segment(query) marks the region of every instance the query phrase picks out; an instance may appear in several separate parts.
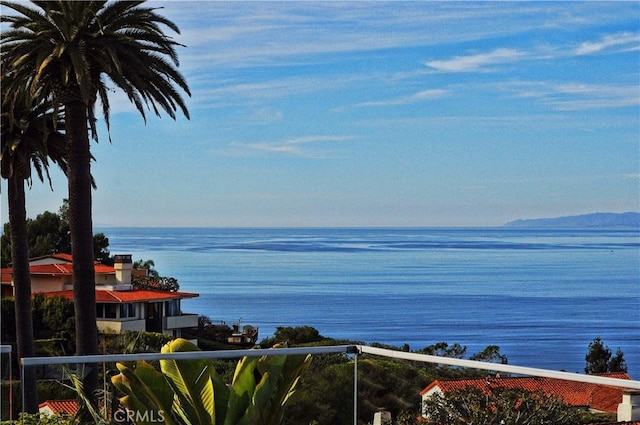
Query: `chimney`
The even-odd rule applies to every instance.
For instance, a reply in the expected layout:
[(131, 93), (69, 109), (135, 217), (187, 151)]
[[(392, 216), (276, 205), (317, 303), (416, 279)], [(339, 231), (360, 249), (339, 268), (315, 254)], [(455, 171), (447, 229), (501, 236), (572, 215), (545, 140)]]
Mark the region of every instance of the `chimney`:
[(124, 284), (131, 285), (132, 255), (114, 255), (114, 263), (115, 275), (117, 284)]
[(630, 421), (640, 421), (640, 391), (636, 390), (624, 390), (622, 398), (622, 403), (618, 404), (617, 415), (617, 419), (619, 422)]

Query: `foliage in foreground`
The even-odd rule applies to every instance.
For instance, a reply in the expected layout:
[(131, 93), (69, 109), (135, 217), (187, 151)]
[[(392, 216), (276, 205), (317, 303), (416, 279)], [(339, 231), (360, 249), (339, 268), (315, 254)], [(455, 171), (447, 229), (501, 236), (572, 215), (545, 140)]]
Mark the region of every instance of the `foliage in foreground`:
[(476, 425), (503, 424), (517, 425), (551, 423), (558, 425), (572, 425), (581, 423), (578, 409), (567, 406), (559, 397), (539, 392), (531, 392), (521, 389), (506, 389), (498, 388), (489, 393), (485, 393), (479, 389), (470, 387), (463, 390), (450, 391), (446, 395), (436, 394), (424, 402), (424, 411), (427, 417), (426, 424), (433, 425), (445, 424), (456, 425), (472, 424)]
[(2, 425), (71, 425), (76, 423), (72, 416), (65, 413), (54, 415), (48, 415), (40, 413), (31, 414), (21, 413), (18, 420), (2, 422)]
[[(112, 378), (113, 384), (126, 395), (119, 400), (126, 408), (136, 412), (156, 412), (149, 419), (162, 417), (165, 424), (250, 425), (276, 425), (281, 423), (286, 405), (294, 394), (300, 375), (310, 366), (311, 356), (282, 356), (245, 357), (238, 362), (231, 386), (227, 386), (215, 369), (213, 362), (208, 359), (160, 360), (160, 372), (145, 361), (116, 364), (120, 374)], [(163, 346), (162, 353), (168, 353), (200, 350), (194, 345), (185, 339), (176, 339)], [(137, 424), (152, 423), (141, 419)]]

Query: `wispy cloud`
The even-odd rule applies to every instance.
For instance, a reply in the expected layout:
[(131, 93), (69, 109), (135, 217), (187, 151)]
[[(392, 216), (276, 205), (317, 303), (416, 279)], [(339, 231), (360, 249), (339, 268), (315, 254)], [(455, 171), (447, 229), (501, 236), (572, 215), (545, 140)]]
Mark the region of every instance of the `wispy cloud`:
[(593, 109), (612, 108), (635, 106), (640, 104), (640, 94), (636, 85), (627, 85), (587, 84), (576, 82), (563, 83), (523, 81), (498, 84), (496, 85), (500, 90), (512, 92), (517, 97), (523, 97), (535, 98), (557, 110), (564, 111), (573, 111)]
[(599, 41), (591, 42), (583, 42), (579, 47), (575, 49), (575, 54), (582, 55), (593, 54), (611, 50), (613, 48), (617, 48), (614, 50), (636, 50), (640, 49), (640, 35), (636, 33), (624, 32), (616, 34), (603, 36)]
[(429, 89), (420, 91), (411, 95), (392, 99), (376, 101), (363, 102), (354, 106), (388, 106), (405, 105), (417, 103), (425, 101), (437, 99), (445, 97), (449, 95), (451, 91), (444, 89)]
[(314, 158), (325, 158), (334, 155), (333, 151), (327, 147), (327, 144), (343, 143), (354, 139), (354, 136), (336, 135), (311, 135), (289, 138), (283, 140), (246, 143), (236, 142), (231, 144), (231, 149), (226, 152), (238, 156), (258, 152)]
[(235, 80), (224, 81), (220, 84), (203, 85), (195, 91), (192, 105), (197, 108), (209, 108), (233, 105), (249, 105), (253, 107), (279, 99), (307, 95), (320, 92), (325, 93), (350, 87), (361, 82), (380, 78), (371, 75), (353, 74), (342, 75), (320, 76), (315, 75), (287, 77), (276, 77), (262, 81), (239, 82)]
[(283, 119), (283, 112), (279, 109), (274, 107), (266, 106), (250, 112), (245, 118), (245, 122), (250, 123), (267, 124), (279, 121)]
[(492, 66), (509, 63), (513, 63), (526, 57), (526, 53), (516, 49), (504, 48), (499, 48), (489, 52), (462, 56), (457, 56), (450, 59), (438, 60), (429, 61), (425, 63), (428, 67), (441, 72), (471, 72), (488, 71)]

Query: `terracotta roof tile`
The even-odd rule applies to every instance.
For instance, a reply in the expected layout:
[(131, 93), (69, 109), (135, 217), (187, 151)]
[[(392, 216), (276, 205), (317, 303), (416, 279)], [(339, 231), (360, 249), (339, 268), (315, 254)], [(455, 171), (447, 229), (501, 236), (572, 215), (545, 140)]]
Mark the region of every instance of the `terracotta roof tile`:
[(57, 254), (52, 254), (36, 257), (30, 259), (30, 261), (39, 260), (47, 258), (51, 258), (60, 260), (65, 261), (72, 262), (72, 258), (71, 254), (65, 253), (55, 253)]
[(72, 263), (67, 263), (65, 264), (52, 264), (34, 265), (30, 266), (30, 272), (33, 276), (34, 274), (41, 275), (72, 275)]
[(78, 409), (76, 400), (48, 400), (39, 404), (39, 408), (48, 407), (54, 414), (58, 414), (64, 412), (73, 415), (77, 413)]
[[(47, 275), (58, 276), (62, 275), (71, 276), (73, 269), (73, 262), (68, 262), (64, 263), (30, 265), (30, 273), (36, 275)], [(95, 273), (100, 274), (115, 274), (115, 267), (104, 265), (100, 263), (95, 263), (94, 266)], [(2, 282), (6, 281), (10, 282), (12, 277), (12, 270), (11, 266), (6, 268), (2, 268)]]
[[(553, 394), (562, 398), (566, 404), (573, 406), (589, 407), (599, 411), (615, 413), (621, 400), (624, 389), (616, 387), (551, 378), (541, 377), (490, 377), (486, 378), (463, 379), (435, 381), (422, 391), (421, 396), (437, 386), (445, 393), (456, 390), (463, 390), (469, 387), (475, 387), (487, 393), (494, 388), (522, 389), (528, 391), (542, 391), (548, 394)], [(621, 379), (631, 379), (627, 374), (622, 373), (600, 375)]]
[[(172, 292), (148, 290), (135, 290), (122, 291), (102, 290), (96, 290), (96, 302), (105, 303), (125, 303), (151, 301), (158, 301), (198, 297), (199, 295), (195, 293), (181, 292)], [(60, 291), (42, 293), (48, 297), (58, 296), (73, 300), (73, 290)]]

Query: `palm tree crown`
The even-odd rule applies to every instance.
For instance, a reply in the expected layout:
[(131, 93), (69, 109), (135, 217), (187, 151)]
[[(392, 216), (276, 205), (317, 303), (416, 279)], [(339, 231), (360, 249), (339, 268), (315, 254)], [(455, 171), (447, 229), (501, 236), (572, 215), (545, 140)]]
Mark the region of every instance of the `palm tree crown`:
[(0, 2), (4, 6), (14, 10), (21, 15), (2, 15), (2, 22), (10, 23), (10, 29), (2, 33), (2, 61), (4, 65), (31, 82), (32, 90), (42, 88), (45, 95), (51, 91), (57, 104), (64, 104), (70, 100), (80, 100), (87, 106), (89, 122), (95, 138), (95, 120), (94, 109), (97, 98), (101, 100), (105, 121), (109, 127), (109, 89), (102, 76), (107, 76), (111, 83), (123, 90), (144, 118), (146, 109), (152, 109), (159, 117), (161, 108), (173, 119), (178, 108), (189, 119), (188, 110), (174, 83), (190, 95), (186, 81), (176, 68), (179, 64), (175, 48), (180, 45), (162, 32), (162, 24), (179, 34), (179, 28), (171, 21), (157, 14), (155, 8), (142, 7), (143, 1), (123, 1), (108, 4), (104, 1), (59, 1), (34, 1), (35, 9), (20, 3)]

